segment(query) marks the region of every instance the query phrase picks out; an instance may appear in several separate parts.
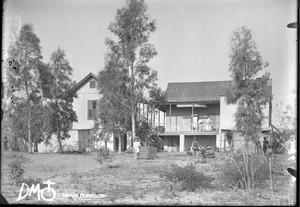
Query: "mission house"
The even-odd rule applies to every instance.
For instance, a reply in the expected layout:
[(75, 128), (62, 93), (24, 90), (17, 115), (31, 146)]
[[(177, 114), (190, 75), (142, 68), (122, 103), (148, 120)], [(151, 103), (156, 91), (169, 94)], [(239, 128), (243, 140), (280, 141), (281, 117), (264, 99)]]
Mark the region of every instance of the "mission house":
[[(169, 83), (166, 90), (167, 94), (167, 102), (164, 111), (150, 109), (146, 104), (139, 104), (139, 115), (146, 117), (156, 126), (163, 126), (165, 131), (159, 134), (161, 141), (161, 145), (166, 151), (173, 152), (183, 152), (189, 150), (194, 136), (200, 142), (210, 146), (217, 146), (221, 149), (229, 149), (228, 135), (230, 135), (235, 144), (231, 145), (234, 151), (243, 147), (243, 140), (239, 132), (236, 131), (234, 118), (237, 105), (233, 104), (228, 105), (225, 100), (225, 94), (229, 87), (232, 81), (212, 81), (210, 82), (187, 82)], [(93, 141), (92, 134), (97, 108), (97, 101), (101, 96), (97, 89), (98, 78), (95, 74), (90, 73), (73, 88), (77, 93), (77, 98), (74, 98), (73, 109), (76, 111), (78, 122), (74, 122), (70, 133), (70, 137), (62, 142), (65, 150), (87, 150), (93, 147), (99, 147), (104, 145), (104, 142)], [(119, 144), (118, 137), (110, 133), (107, 145), (112, 151), (117, 151), (120, 143), (122, 152), (130, 146), (130, 133), (127, 133), (127, 137), (123, 135)], [(271, 108), (272, 106), (271, 101), (263, 108), (264, 117), (261, 135), (261, 142), (264, 137), (269, 137), (271, 118)], [(58, 149), (57, 139), (53, 136), (49, 144), (41, 143), (38, 147), (39, 152), (56, 152)], [(270, 80), (264, 90), (267, 96), (272, 96), (272, 82)]]

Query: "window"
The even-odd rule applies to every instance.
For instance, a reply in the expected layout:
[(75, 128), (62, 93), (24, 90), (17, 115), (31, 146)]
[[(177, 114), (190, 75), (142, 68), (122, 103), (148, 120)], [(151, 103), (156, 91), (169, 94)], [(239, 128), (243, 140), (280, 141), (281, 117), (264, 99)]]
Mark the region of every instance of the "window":
[(88, 120), (94, 119), (96, 116), (97, 101), (95, 100), (88, 100)]
[(96, 88), (96, 81), (95, 80), (91, 80), (90, 83), (90, 88)]

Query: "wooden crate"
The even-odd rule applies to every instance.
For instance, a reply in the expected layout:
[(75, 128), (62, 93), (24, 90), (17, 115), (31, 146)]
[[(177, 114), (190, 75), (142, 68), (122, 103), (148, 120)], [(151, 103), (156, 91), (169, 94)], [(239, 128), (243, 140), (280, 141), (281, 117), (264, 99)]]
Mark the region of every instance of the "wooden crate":
[(157, 155), (157, 149), (156, 147), (146, 146), (142, 146), (140, 147), (139, 158), (142, 159), (156, 159)]

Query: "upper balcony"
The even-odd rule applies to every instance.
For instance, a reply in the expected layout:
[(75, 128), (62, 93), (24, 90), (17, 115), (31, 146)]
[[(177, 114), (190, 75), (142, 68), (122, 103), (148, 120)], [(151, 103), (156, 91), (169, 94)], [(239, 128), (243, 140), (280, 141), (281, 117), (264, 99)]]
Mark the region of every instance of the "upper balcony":
[[(174, 117), (171, 118), (172, 122), (168, 121), (164, 123), (155, 123), (155, 126), (162, 126), (165, 128), (165, 132), (162, 134), (177, 134), (181, 133), (192, 134), (199, 134), (197, 135), (206, 134), (215, 134), (219, 133), (220, 124), (219, 123), (220, 116), (213, 116), (215, 117), (204, 118), (206, 119), (202, 118), (197, 119), (197, 117), (186, 119), (183, 118), (185, 117), (176, 117), (174, 121)], [(165, 121), (169, 119), (166, 117)]]
[(219, 126), (218, 126), (214, 124), (205, 125), (203, 124), (185, 123), (167, 123), (163, 125), (161, 123), (160, 126), (164, 126), (165, 128), (165, 132), (216, 132), (219, 130)]

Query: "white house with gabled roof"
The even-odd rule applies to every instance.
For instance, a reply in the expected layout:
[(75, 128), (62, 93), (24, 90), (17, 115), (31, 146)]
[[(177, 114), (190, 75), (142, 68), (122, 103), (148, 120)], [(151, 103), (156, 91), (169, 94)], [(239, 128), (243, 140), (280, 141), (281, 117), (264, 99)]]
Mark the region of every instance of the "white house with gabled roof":
[[(98, 142), (96, 143), (92, 142), (92, 131), (94, 124), (94, 118), (96, 117), (97, 105), (97, 101), (101, 96), (97, 88), (98, 78), (95, 74), (89, 73), (86, 77), (81, 80), (73, 89), (77, 94), (77, 98), (74, 98), (73, 105), (73, 109), (76, 113), (78, 122), (73, 122), (72, 130), (68, 133), (70, 134), (70, 138), (61, 141), (65, 151), (70, 149), (67, 148), (72, 148), (71, 150), (82, 151), (87, 148), (91, 148), (93, 144), (97, 146), (104, 145), (104, 142)], [(51, 139), (49, 144), (41, 143), (38, 147), (39, 152), (56, 152), (58, 149), (58, 142), (56, 136), (53, 136)], [(114, 139), (112, 135), (108, 135), (110, 136), (110, 140), (107, 144), (108, 148), (114, 151)]]

